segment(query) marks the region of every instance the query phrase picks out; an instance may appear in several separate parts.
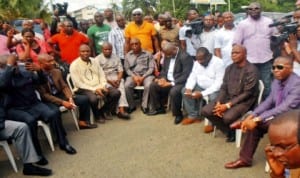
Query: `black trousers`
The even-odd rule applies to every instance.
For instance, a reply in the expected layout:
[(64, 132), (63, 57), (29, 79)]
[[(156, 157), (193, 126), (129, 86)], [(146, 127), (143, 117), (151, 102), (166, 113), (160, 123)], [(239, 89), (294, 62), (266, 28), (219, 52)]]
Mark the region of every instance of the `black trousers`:
[[(42, 154), (41, 146), (40, 146), (37, 135), (37, 121), (40, 120), (50, 124), (51, 127), (57, 136), (58, 141), (60, 146), (64, 146), (64, 145), (68, 144), (68, 142), (66, 138), (66, 133), (62, 125), (61, 119), (60, 116), (60, 111), (54, 108), (58, 107), (53, 104), (48, 105), (41, 102), (39, 102), (31, 106), (21, 107), (10, 108), (7, 113), (9, 119), (26, 123), (29, 126), (31, 133), (33, 143), (39, 156), (43, 155)], [(51, 106), (53, 105), (56, 107)]]

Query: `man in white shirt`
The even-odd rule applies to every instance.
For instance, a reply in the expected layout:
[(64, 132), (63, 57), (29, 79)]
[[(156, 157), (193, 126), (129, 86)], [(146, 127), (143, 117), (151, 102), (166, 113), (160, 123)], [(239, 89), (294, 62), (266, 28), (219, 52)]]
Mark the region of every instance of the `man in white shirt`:
[(193, 64), (193, 58), (185, 52), (181, 50), (172, 43), (167, 42), (162, 48), (165, 55), (164, 63), (159, 77), (152, 82), (150, 86), (149, 99), (149, 105), (150, 111), (146, 114), (153, 115), (165, 113), (163, 106), (163, 98), (169, 94), (172, 112), (175, 117), (174, 123), (178, 124), (182, 121), (183, 117), (181, 112), (182, 100), (181, 91), (184, 86), (192, 68)]
[(233, 22), (234, 20), (234, 18), (233, 13), (229, 12), (224, 12), (222, 16), (224, 20), (224, 24), (222, 28), (218, 31), (217, 30), (216, 35), (214, 41), (214, 54), (218, 57), (222, 59), (226, 67), (233, 63), (231, 58), (232, 44), (234, 36), (235, 30), (236, 29)]
[(189, 76), (185, 87), (182, 91), (183, 95), (183, 101), (184, 107), (188, 114), (188, 117), (183, 120), (182, 123), (184, 125), (191, 124), (199, 121), (199, 113), (201, 113), (202, 102), (204, 97), (208, 97), (209, 101), (211, 101), (215, 99), (222, 83), (223, 75), (224, 77), (225, 68), (223, 63), (221, 59), (209, 53), (208, 49), (204, 47), (200, 47), (197, 51), (196, 56), (196, 60), (194, 63), (192, 71)]

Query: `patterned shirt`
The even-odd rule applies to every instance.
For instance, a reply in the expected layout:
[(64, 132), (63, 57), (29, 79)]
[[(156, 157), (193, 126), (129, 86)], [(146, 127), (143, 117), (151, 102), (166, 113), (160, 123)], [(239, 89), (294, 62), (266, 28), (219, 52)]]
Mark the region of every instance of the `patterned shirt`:
[(124, 33), (124, 29), (119, 28), (121, 27), (116, 27), (109, 33), (108, 40), (112, 45), (113, 47), (113, 54), (117, 54), (116, 55), (121, 58), (119, 59), (124, 59), (125, 57), (124, 52), (125, 38)]

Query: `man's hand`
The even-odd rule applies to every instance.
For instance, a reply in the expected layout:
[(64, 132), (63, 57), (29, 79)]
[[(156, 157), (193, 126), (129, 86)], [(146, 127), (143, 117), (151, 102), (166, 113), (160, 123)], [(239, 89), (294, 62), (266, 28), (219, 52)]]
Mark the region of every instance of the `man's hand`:
[(253, 130), (257, 125), (257, 123), (253, 121), (254, 115), (250, 114), (251, 115), (248, 115), (244, 121), (242, 121), (241, 125), (241, 129), (244, 133), (245, 132), (249, 130)]
[(193, 99), (198, 99), (202, 98), (202, 93), (199, 91), (194, 91), (191, 96), (192, 96)]
[(141, 85), (140, 81), (140, 77), (136, 75), (133, 75), (132, 78), (134, 82), (137, 86), (140, 86)]
[(114, 88), (118, 88), (119, 84), (118, 85), (117, 80), (108, 80), (106, 81), (114, 87)]
[(62, 104), (64, 107), (70, 110), (73, 109), (75, 109), (75, 105), (72, 103), (67, 101), (63, 101)]
[(219, 102), (217, 102), (215, 106), (213, 111), (214, 115), (215, 115), (222, 118), (224, 114), (224, 113), (227, 109), (227, 108), (226, 104), (222, 104)]
[(25, 66), (26, 70), (31, 71), (40, 71), (41, 69), (41, 67), (37, 64), (30, 62), (26, 62)]
[(104, 97), (104, 92), (102, 90), (104, 89), (101, 88), (99, 88), (95, 90), (95, 93), (100, 96), (103, 97)]
[(16, 57), (13, 55), (9, 55), (7, 59), (7, 63), (6, 61), (7, 65), (9, 65), (14, 66), (16, 63)]
[(187, 97), (192, 98), (192, 90), (190, 89), (185, 89), (184, 95)]
[(272, 174), (273, 174), (278, 177), (282, 176), (283, 178), (285, 167), (284, 169), (284, 165), (276, 159), (276, 158), (273, 151), (272, 150), (272, 146), (270, 144), (265, 147), (265, 152), (267, 160), (269, 164), (271, 171), (272, 169)]

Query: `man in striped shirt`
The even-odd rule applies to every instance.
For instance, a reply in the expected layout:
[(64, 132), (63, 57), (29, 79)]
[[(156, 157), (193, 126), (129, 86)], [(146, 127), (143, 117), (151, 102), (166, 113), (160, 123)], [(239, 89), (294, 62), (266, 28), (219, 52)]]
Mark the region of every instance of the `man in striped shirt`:
[(125, 56), (124, 51), (125, 40), (124, 31), (126, 22), (125, 18), (121, 15), (117, 15), (116, 17), (116, 21), (118, 25), (119, 26), (115, 28), (110, 31), (108, 39), (111, 44), (112, 44), (113, 48), (113, 54), (117, 55), (121, 60), (123, 66), (124, 64), (124, 60)]

